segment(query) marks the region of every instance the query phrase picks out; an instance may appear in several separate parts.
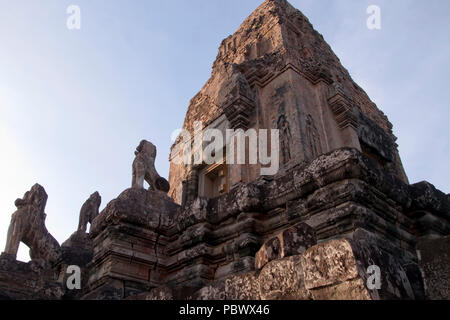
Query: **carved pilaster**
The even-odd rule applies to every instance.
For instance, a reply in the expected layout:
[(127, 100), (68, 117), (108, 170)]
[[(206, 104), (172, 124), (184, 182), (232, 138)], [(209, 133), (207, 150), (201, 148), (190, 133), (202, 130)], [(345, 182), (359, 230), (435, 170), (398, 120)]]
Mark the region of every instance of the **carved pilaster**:
[(188, 203), (195, 200), (198, 196), (198, 186), (199, 182), (198, 171), (197, 169), (191, 169), (191, 170), (188, 175), (186, 184), (187, 184), (186, 190), (187, 188), (186, 202)]

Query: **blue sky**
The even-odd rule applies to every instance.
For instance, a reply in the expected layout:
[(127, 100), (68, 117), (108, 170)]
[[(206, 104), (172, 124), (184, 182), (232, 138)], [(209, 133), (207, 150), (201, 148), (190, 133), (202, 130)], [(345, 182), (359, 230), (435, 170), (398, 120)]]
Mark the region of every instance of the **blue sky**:
[[(0, 251), (3, 250), (11, 214), (15, 211), (14, 202), (37, 182), (44, 186), (49, 196), (47, 207), (47, 228), (61, 244), (77, 229), (79, 211), (84, 201), (96, 190), (103, 196), (102, 208), (131, 184), (131, 167), (135, 148), (144, 137), (158, 146), (157, 170), (167, 178), (169, 165), (168, 158), (172, 132), (181, 127), (189, 101), (201, 88), (208, 78), (221, 41), (236, 30), (242, 22), (262, 1), (258, 0), (195, 0), (185, 1), (101, 0), (0, 0)], [(356, 81), (393, 123), (405, 169), (411, 182), (428, 180), (446, 193), (450, 193), (450, 147), (448, 129), (450, 91), (447, 84), (450, 71), (450, 2), (442, 0), (370, 0), (292, 0), (291, 4), (302, 11), (331, 46)], [(381, 8), (382, 30), (371, 30), (366, 27), (368, 5), (377, 5)], [(67, 7), (73, 4), (81, 8), (81, 30), (67, 30)], [(21, 245), (19, 259), (28, 260), (26, 247)]]

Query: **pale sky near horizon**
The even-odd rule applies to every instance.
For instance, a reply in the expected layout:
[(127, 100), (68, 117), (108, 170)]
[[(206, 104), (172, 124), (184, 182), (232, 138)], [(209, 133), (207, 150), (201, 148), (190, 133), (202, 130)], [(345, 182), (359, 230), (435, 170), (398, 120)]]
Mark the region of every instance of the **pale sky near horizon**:
[[(221, 41), (233, 32), (263, 0), (126, 1), (122, 0), (0, 0), (0, 251), (3, 251), (11, 215), (15, 210), (14, 202), (36, 183), (43, 185), (49, 196), (47, 207), (47, 229), (61, 244), (77, 229), (80, 207), (92, 192), (99, 191), (103, 198), (101, 209), (130, 185), (134, 150), (142, 139), (150, 140), (158, 147), (157, 168), (161, 175), (168, 177), (168, 159), (172, 132), (181, 127), (189, 102), (207, 81)], [(450, 71), (450, 2), (443, 0), (291, 0), (291, 4), (302, 11), (330, 45), (354, 79), (388, 117), (393, 124), (404, 166), (411, 183), (427, 180), (446, 193), (450, 193), (450, 147), (448, 129), (450, 91), (447, 84)], [(382, 30), (369, 30), (366, 26), (368, 5), (377, 5), (381, 8)], [(81, 10), (81, 30), (67, 30), (68, 5), (78, 5)], [(28, 254), (22, 244), (18, 259), (27, 260)]]

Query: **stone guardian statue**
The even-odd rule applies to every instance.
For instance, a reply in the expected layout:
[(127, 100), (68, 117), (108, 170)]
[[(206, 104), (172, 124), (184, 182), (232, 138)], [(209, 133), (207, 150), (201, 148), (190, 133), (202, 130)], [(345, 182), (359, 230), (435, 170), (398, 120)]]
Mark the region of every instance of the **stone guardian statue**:
[(5, 253), (13, 256), (16, 258), (20, 242), (22, 242), (30, 248), (30, 257), (32, 261), (44, 268), (49, 268), (55, 265), (61, 258), (61, 249), (59, 244), (47, 230), (45, 223), (46, 216), (45, 212), (45, 208), (48, 197), (43, 187), (38, 184), (36, 184), (26, 193), (22, 199), (18, 199), (14, 202), (18, 210), (13, 214), (8, 232)]
[(135, 153), (136, 157), (133, 163), (132, 172), (132, 188), (144, 188), (144, 180), (148, 183), (150, 187), (149, 189), (154, 191), (158, 190), (163, 192), (168, 193), (170, 189), (170, 185), (167, 180), (161, 177), (157, 172), (155, 168), (155, 159), (157, 154), (157, 150), (155, 146), (151, 143), (143, 139), (137, 148)]
[(86, 233), (87, 229), (87, 225), (88, 223), (92, 224), (92, 221), (98, 216), (99, 212), (99, 208), (101, 204), (101, 198), (100, 193), (96, 192), (95, 193), (91, 195), (89, 199), (84, 203), (80, 211), (79, 224), (78, 228), (78, 232), (81, 232)]

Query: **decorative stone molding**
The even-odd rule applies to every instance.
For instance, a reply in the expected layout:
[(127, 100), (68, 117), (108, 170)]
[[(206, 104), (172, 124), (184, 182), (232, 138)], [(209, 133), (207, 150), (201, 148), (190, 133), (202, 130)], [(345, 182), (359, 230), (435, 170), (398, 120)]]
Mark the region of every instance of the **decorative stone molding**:
[(331, 85), (333, 83), (332, 76), (328, 70), (319, 62), (308, 61), (306, 62), (302, 61), (302, 66), (301, 70), (303, 75), (313, 84), (315, 85), (322, 81), (326, 83), (327, 85)]
[(250, 100), (245, 97), (241, 96), (236, 99), (229, 104), (224, 108), (225, 113), (227, 117), (230, 122), (233, 129), (242, 129), (247, 130), (249, 126), (250, 122), (250, 116), (253, 111), (255, 107), (254, 103)]
[(250, 122), (250, 117), (256, 106), (254, 101), (253, 92), (249, 85), (248, 81), (242, 73), (236, 73), (230, 80), (228, 84), (225, 88), (224, 109), (225, 114), (230, 123), (231, 128), (236, 129), (248, 129)]
[(348, 127), (351, 127), (355, 129), (358, 127), (357, 118), (353, 109), (353, 104), (350, 98), (345, 94), (340, 85), (335, 83), (330, 91), (330, 96), (328, 102), (334, 115), (337, 122), (339, 128), (344, 129)]

